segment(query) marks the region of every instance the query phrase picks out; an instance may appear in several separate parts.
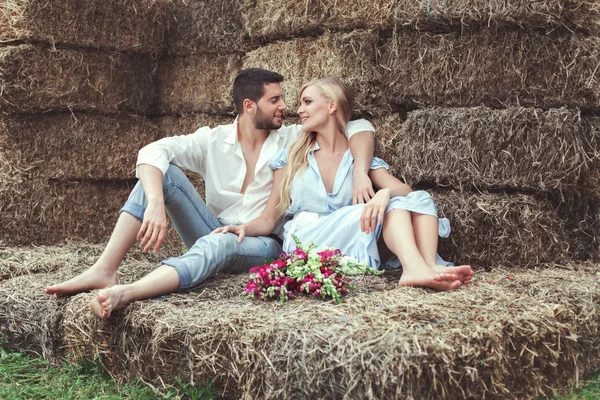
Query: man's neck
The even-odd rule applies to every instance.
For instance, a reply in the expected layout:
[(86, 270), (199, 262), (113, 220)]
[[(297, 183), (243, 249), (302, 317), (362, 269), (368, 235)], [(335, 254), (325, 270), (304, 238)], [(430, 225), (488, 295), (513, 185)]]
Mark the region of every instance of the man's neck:
[(242, 144), (252, 147), (261, 146), (266, 140), (270, 134), (270, 130), (266, 130), (256, 129), (252, 120), (251, 116), (242, 115), (238, 120), (237, 132), (238, 136), (238, 141)]

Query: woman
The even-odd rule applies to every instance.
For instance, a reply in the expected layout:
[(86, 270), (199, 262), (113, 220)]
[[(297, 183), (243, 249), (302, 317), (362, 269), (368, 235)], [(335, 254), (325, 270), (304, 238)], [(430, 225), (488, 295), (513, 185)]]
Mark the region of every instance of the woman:
[(381, 263), (376, 243), (381, 234), (386, 245), (402, 262), (403, 274), (399, 282), (400, 286), (424, 286), (439, 290), (456, 289), (469, 283), (473, 275), (470, 266), (451, 267), (437, 255), (438, 235), (449, 236), (449, 226), (446, 219), (438, 222), (436, 205), (430, 195), (423, 191), (413, 192), (410, 187), (389, 174), (387, 164), (378, 158), (373, 159), (369, 175), (374, 185), (381, 190), (366, 204), (352, 205), (353, 161), (344, 132), (345, 124), (350, 120), (352, 107), (350, 91), (342, 82), (331, 77), (310, 82), (301, 88), (299, 114), (304, 131), (289, 151), (284, 150), (268, 164), (274, 169), (274, 187), (264, 213), (258, 218), (244, 225), (219, 228), (215, 232), (232, 232), (238, 235), (241, 242), (245, 236), (265, 235), (273, 231), (280, 216), (287, 213), (294, 216), (285, 226), (283, 250), (289, 252), (295, 248), (292, 233), (303, 242), (311, 240), (317, 245), (340, 248), (343, 253), (368, 263), (372, 268), (378, 269)]

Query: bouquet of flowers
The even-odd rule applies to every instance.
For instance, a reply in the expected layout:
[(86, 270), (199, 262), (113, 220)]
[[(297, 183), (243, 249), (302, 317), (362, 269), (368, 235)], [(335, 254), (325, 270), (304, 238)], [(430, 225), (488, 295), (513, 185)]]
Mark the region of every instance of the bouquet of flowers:
[(384, 271), (376, 271), (353, 258), (343, 255), (339, 249), (325, 248), (318, 250), (316, 245), (310, 243), (304, 248), (298, 238), (294, 236), (297, 248), (290, 254), (282, 253), (278, 259), (260, 266), (253, 267), (249, 272), (250, 276), (245, 292), (248, 297), (264, 300), (279, 298), (282, 303), (296, 296), (297, 292), (323, 298), (332, 297), (337, 303), (341, 303), (341, 296), (347, 293), (349, 280), (348, 276), (353, 275), (365, 274), (378, 275)]

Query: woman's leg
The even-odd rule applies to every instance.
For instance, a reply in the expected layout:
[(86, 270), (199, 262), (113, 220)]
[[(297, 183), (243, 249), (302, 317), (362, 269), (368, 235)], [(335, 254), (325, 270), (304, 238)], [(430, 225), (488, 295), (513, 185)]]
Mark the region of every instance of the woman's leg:
[(469, 283), (473, 275), (472, 268), (468, 265), (464, 265), (456, 267), (448, 267), (437, 264), (438, 236), (438, 219), (436, 216), (411, 212), (411, 217), (416, 245), (420, 252), (423, 258), (432, 269), (439, 273), (449, 272), (458, 274), (461, 282), (464, 286)]
[(175, 292), (179, 286), (179, 276), (177, 271), (173, 267), (166, 265), (162, 265), (141, 279), (131, 284), (123, 285), (117, 285), (100, 290), (95, 300), (91, 302), (90, 306), (94, 314), (101, 318), (106, 319), (110, 317), (111, 312), (119, 309), (134, 301), (146, 299)]
[(423, 286), (441, 290), (455, 289), (461, 286), (460, 282), (457, 275), (453, 273), (439, 273), (433, 270), (423, 257), (417, 246), (411, 218), (410, 212), (402, 209), (394, 209), (386, 214), (383, 230), (384, 241), (390, 250), (397, 255), (402, 264), (403, 270), (403, 274), (399, 282), (399, 286)]

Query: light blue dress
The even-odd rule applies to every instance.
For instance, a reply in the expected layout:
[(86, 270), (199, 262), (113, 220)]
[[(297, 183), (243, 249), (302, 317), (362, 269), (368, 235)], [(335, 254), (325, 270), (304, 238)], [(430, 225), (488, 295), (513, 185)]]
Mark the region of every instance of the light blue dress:
[[(345, 152), (335, 177), (332, 193), (327, 193), (321, 177), (317, 162), (313, 153), (320, 148), (316, 142), (308, 157), (308, 167), (294, 178), (290, 188), (291, 204), (286, 213), (294, 217), (284, 225), (283, 251), (288, 253), (296, 249), (292, 234), (298, 237), (303, 244), (311, 241), (319, 246), (339, 248), (343, 253), (366, 263), (377, 271), (380, 267), (381, 263), (377, 247), (377, 241), (382, 231), (382, 225), (378, 224), (375, 232), (367, 234), (360, 230), (360, 218), (365, 204), (352, 205), (354, 159), (349, 149)], [(398, 208), (423, 214), (437, 216), (437, 207), (431, 196), (426, 191), (414, 191), (405, 196), (392, 197), (385, 212)], [(283, 150), (270, 161), (269, 166), (273, 170), (283, 168), (287, 162), (287, 150)], [(450, 233), (449, 221), (442, 217), (439, 221), (439, 236), (448, 237)], [(383, 160), (373, 157), (370, 169), (384, 168), (389, 171), (389, 166)], [(401, 265), (396, 257), (385, 264), (384, 268), (396, 268)], [(449, 266), (454, 265), (443, 260), (438, 256), (438, 264)]]

